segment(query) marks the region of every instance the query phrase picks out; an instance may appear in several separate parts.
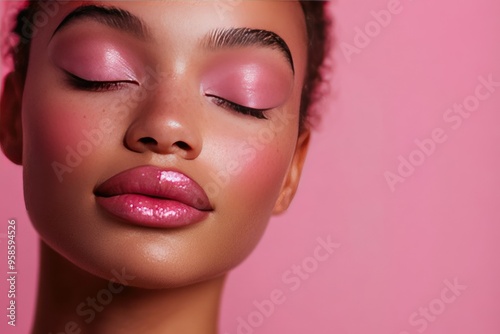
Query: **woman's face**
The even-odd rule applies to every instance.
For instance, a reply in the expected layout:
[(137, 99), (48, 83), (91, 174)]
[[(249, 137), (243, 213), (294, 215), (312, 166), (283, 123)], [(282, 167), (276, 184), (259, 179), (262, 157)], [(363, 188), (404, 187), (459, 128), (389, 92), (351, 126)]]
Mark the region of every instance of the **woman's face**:
[(284, 210), (293, 196), (307, 145), (307, 134), (298, 135), (299, 106), (306, 61), (306, 32), (304, 16), (299, 2), (286, 1), (244, 1), (235, 3), (215, 1), (107, 1), (91, 3), (71, 2), (60, 7), (47, 25), (39, 28), (32, 42), (28, 71), (22, 97), (23, 162), (26, 205), (34, 226), (47, 244), (79, 267), (104, 278), (111, 278), (111, 270), (125, 268), (127, 273), (136, 276), (131, 285), (143, 287), (175, 287), (205, 280), (223, 274), (241, 262), (257, 244), (272, 214)]

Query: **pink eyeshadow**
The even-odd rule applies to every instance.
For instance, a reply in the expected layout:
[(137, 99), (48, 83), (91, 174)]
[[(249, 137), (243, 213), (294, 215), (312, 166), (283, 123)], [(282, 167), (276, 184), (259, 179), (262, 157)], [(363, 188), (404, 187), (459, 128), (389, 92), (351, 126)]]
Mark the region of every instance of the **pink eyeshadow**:
[(211, 94), (248, 107), (262, 109), (277, 107), (286, 101), (290, 94), (293, 86), (293, 76), (292, 71), (286, 68), (286, 65), (277, 60), (264, 58), (260, 52), (249, 52), (246, 56), (229, 58), (225, 57), (219, 61), (215, 61), (202, 76), (202, 88), (205, 94)]
[(94, 37), (85, 37), (79, 38), (76, 43), (74, 37), (72, 40), (66, 39), (56, 42), (54, 46), (51, 50), (51, 57), (54, 63), (59, 67), (83, 79), (91, 81), (107, 81), (136, 80), (135, 72), (127, 58), (130, 58), (128, 52), (111, 42)]

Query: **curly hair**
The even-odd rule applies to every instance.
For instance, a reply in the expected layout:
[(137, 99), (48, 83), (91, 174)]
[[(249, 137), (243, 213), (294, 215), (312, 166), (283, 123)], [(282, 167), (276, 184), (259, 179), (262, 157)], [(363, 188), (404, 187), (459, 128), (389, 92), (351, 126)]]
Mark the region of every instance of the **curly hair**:
[[(307, 66), (304, 84), (301, 97), (300, 113), (299, 124), (300, 132), (311, 125), (319, 116), (313, 110), (313, 106), (323, 95), (324, 91), (320, 88), (325, 82), (324, 77), (325, 73), (328, 69), (326, 61), (331, 46), (330, 31), (332, 23), (327, 11), (327, 7), (328, 1), (303, 0), (299, 0), (305, 16), (307, 30), (308, 44), (308, 53)], [(25, 28), (27, 24), (33, 25), (33, 21), (36, 13), (40, 8), (39, 2), (52, 0), (29, 0), (22, 10), (18, 13), (14, 27), (12, 31), (18, 38), (17, 44), (11, 47), (10, 52), (14, 62), (14, 70), (19, 73), (24, 80), (27, 72), (31, 41), (34, 31), (26, 32)]]

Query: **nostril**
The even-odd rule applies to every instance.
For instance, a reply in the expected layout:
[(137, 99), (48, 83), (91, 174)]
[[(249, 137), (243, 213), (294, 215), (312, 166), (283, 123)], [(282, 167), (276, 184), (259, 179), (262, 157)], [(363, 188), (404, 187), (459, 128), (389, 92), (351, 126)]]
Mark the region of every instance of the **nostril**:
[[(148, 147), (156, 152), (158, 149), (161, 150), (166, 149), (165, 147), (163, 148), (159, 148), (159, 143), (155, 138), (151, 137), (143, 137), (138, 140), (138, 142), (146, 147)], [(193, 149), (192, 148), (189, 144), (184, 141), (175, 141), (170, 147), (169, 149), (170, 151), (173, 147), (175, 152), (178, 148), (179, 149), (183, 151), (190, 151)]]
[(191, 150), (191, 147), (186, 143), (182, 141), (178, 141), (173, 144), (178, 147), (182, 150), (188, 151)]
[(157, 145), (158, 143), (154, 138), (148, 137), (142, 137), (144, 138), (140, 138), (139, 141), (140, 142), (146, 145)]

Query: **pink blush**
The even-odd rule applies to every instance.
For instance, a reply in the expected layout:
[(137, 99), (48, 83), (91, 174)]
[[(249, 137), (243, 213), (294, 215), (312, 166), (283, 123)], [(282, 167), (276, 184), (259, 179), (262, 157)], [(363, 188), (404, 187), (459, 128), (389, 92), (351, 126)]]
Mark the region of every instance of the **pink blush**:
[(79, 38), (77, 42), (73, 39), (64, 39), (56, 41), (50, 51), (50, 56), (53, 62), (59, 67), (83, 79), (91, 81), (110, 81), (137, 80), (134, 70), (127, 58), (130, 58), (127, 51), (115, 44), (103, 39), (87, 36)]

